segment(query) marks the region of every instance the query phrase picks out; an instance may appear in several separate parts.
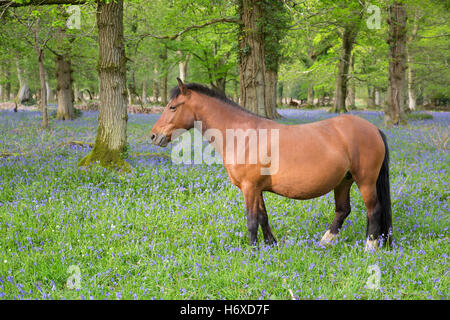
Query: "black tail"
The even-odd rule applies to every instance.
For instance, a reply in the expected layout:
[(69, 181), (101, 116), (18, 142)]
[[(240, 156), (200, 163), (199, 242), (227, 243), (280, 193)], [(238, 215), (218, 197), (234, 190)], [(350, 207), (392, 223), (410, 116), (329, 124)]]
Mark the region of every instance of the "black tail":
[(378, 201), (381, 207), (381, 220), (380, 231), (383, 238), (386, 244), (391, 245), (393, 237), (392, 222), (391, 198), (390, 193), (389, 170), (389, 151), (386, 136), (380, 129), (379, 131), (385, 146), (385, 157), (377, 180), (376, 185), (377, 195)]

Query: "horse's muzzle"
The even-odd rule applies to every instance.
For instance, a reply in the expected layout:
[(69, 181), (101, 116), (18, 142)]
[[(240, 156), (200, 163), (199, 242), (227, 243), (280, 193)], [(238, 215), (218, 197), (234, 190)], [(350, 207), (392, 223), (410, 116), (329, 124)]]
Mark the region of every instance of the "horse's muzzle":
[(165, 147), (167, 146), (170, 141), (170, 139), (164, 134), (159, 134), (151, 133), (151, 139), (153, 144), (158, 146)]

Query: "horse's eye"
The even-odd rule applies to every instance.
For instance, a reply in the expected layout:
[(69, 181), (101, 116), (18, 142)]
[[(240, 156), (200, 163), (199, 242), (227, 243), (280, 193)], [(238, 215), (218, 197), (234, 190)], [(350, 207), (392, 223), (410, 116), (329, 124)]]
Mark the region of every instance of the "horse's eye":
[(170, 106), (170, 108), (169, 106), (170, 110), (175, 111), (176, 110), (176, 106)]

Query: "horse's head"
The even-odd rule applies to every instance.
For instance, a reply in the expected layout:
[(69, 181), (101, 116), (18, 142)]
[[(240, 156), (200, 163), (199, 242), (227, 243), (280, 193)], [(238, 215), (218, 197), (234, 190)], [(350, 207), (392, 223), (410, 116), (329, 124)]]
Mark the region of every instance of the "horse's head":
[(151, 139), (153, 144), (165, 147), (172, 140), (172, 136), (175, 130), (182, 129), (190, 130), (194, 125), (194, 114), (189, 103), (190, 98), (191, 96), (190, 91), (182, 81), (177, 77), (179, 93), (171, 99), (160, 117), (156, 122), (151, 131)]

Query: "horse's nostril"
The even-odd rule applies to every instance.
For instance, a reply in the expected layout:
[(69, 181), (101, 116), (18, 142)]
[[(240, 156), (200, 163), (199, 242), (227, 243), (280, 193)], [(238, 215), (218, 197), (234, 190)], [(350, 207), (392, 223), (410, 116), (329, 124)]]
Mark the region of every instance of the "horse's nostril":
[(152, 133), (151, 135), (151, 139), (153, 142), (156, 138), (156, 134)]

